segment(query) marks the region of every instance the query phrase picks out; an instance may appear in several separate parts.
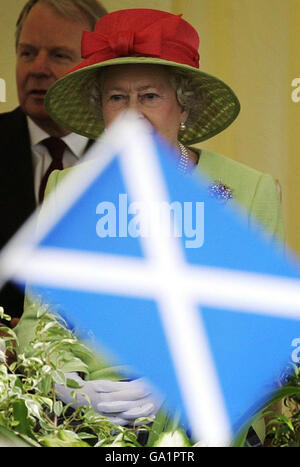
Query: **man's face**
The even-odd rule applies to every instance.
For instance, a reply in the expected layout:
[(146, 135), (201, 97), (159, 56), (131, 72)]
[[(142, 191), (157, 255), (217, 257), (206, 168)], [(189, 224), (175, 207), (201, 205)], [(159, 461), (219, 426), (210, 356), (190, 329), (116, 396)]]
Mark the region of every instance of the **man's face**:
[(91, 30), (89, 23), (83, 17), (81, 22), (77, 22), (65, 18), (59, 15), (50, 7), (44, 4), (39, 3), (33, 7), (24, 23), (17, 48), (17, 60), (16, 75), (19, 103), (24, 112), (38, 124), (43, 124), (49, 117), (44, 106), (44, 97), (50, 86), (81, 61), (81, 38), (83, 30)]

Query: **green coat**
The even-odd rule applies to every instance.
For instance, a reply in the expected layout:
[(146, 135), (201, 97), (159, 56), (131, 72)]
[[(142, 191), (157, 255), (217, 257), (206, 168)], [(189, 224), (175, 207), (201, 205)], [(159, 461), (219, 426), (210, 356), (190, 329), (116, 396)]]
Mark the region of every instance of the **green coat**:
[(233, 198), (241, 205), (248, 223), (249, 227), (258, 221), (265, 227), (267, 236), (273, 239), (279, 238), (283, 241), (285, 236), (281, 200), (280, 186), (271, 175), (262, 173), (245, 165), (224, 156), (205, 151), (202, 151), (198, 164), (198, 168), (206, 174), (210, 181), (218, 181), (231, 188), (233, 194)]
[[(198, 165), (198, 169), (201, 170), (208, 176), (207, 183), (209, 185), (211, 181), (217, 181), (230, 187), (234, 198), (242, 207), (242, 209), (249, 225), (258, 220), (261, 224), (265, 226), (267, 235), (272, 239), (278, 238), (283, 239), (284, 235), (283, 221), (280, 198), (280, 194), (278, 186), (272, 176), (264, 174), (223, 156), (208, 152), (202, 151)], [(23, 351), (26, 344), (32, 338), (37, 320), (36, 313), (27, 300), (25, 303), (24, 313), (18, 325), (15, 330), (19, 340), (19, 345), (20, 351)], [(88, 358), (85, 354), (84, 359), (88, 367), (88, 379), (101, 379), (114, 376), (118, 379), (118, 372), (111, 371), (103, 360), (91, 352)], [(46, 194), (54, 190), (65, 174), (74, 169), (67, 169), (63, 171), (56, 171), (52, 173), (47, 186)], [(77, 356), (82, 357), (79, 349)], [(76, 170), (81, 170), (78, 165)], [(52, 207), (55, 209), (55, 202)]]

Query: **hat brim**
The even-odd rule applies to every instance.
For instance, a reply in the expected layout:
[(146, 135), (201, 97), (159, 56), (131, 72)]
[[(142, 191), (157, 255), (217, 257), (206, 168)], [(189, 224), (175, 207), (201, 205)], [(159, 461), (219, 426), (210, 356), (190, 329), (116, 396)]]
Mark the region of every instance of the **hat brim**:
[(113, 59), (82, 67), (66, 75), (54, 83), (49, 90), (45, 98), (45, 106), (51, 118), (64, 128), (92, 139), (97, 139), (104, 129), (101, 119), (100, 101), (98, 110), (96, 105), (89, 96), (91, 85), (98, 76), (100, 70), (109, 66), (132, 64), (143, 64), (162, 65), (172, 67), (179, 71), (193, 82), (193, 89), (197, 88), (200, 92), (202, 102), (199, 106), (199, 114), (194, 117), (184, 133), (180, 134), (179, 139), (184, 145), (191, 145), (208, 139), (224, 130), (234, 121), (240, 110), (240, 103), (231, 88), (221, 80), (211, 75), (190, 66), (157, 58), (147, 57), (126, 57)]

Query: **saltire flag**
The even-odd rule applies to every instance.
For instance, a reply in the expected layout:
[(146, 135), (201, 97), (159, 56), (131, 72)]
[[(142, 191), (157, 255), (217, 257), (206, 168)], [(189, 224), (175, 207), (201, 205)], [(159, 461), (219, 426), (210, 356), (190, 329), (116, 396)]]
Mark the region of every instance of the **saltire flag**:
[(46, 199), (40, 214), (36, 213), (9, 244), (0, 257), (1, 278), (7, 280), (12, 277), (21, 284), (26, 283), (62, 314), (65, 319), (84, 334), (90, 331), (101, 349), (106, 349), (117, 365), (123, 364), (133, 368), (136, 375), (146, 377), (166, 399), (170, 410), (182, 412), (182, 420), (192, 431), (193, 437), (213, 446), (227, 446), (245, 423), (274, 393), (280, 375), (290, 360), (293, 340), (300, 335), (300, 272), (296, 262), (282, 254), (279, 247), (271, 246), (258, 229), (249, 230), (238, 207), (233, 202), (225, 207), (209, 196), (207, 179), (198, 175), (183, 177), (177, 170), (172, 149), (141, 120), (127, 114), (127, 119), (120, 118), (92, 148), (89, 154)]

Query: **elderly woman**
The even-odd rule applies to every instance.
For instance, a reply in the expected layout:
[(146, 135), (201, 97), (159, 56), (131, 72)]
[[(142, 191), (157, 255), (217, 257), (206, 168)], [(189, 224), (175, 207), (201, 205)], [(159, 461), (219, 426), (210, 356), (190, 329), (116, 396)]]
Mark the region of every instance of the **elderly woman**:
[[(209, 191), (216, 197), (228, 203), (233, 198), (243, 206), (250, 220), (260, 221), (271, 237), (284, 236), (279, 192), (273, 178), (225, 157), (194, 148), (193, 144), (203, 141), (217, 134), (230, 125), (239, 113), (239, 102), (232, 90), (220, 80), (199, 70), (199, 37), (194, 28), (179, 16), (162, 11), (142, 9), (116, 11), (105, 16), (98, 21), (94, 32), (85, 32), (82, 41), (82, 63), (53, 85), (46, 98), (46, 106), (50, 116), (63, 127), (91, 138), (96, 138), (124, 111), (134, 109), (174, 146), (178, 169), (184, 173), (199, 170), (207, 174)], [(138, 416), (154, 416), (158, 405), (153, 402), (148, 388), (139, 381), (121, 382), (97, 381), (103, 378), (105, 365), (91, 355), (88, 362), (89, 370), (88, 378), (96, 381), (85, 381), (83, 391), (88, 393), (95, 409), (107, 415), (112, 413), (118, 423), (130, 423)], [(27, 307), (17, 329), (22, 347), (32, 333), (36, 319), (32, 307)], [(55, 171), (48, 182), (48, 191), (54, 188), (65, 172)], [(70, 400), (69, 393), (60, 388), (66, 401)]]
[(231, 89), (222, 81), (199, 70), (199, 37), (194, 28), (179, 16), (157, 10), (134, 9), (117, 11), (102, 18), (98, 21), (94, 32), (84, 32), (82, 42), (82, 55), (85, 60), (52, 87), (46, 99), (46, 106), (53, 119), (67, 129), (92, 138), (97, 138), (106, 127), (123, 111), (131, 108), (137, 110), (159, 132), (178, 149), (178, 165), (184, 171), (202, 170), (211, 181), (210, 191), (217, 197), (233, 198), (247, 210), (250, 222), (254, 218), (263, 224), (271, 236), (283, 237), (283, 227), (279, 191), (273, 178), (228, 158), (191, 147), (217, 134), (229, 126), (238, 115), (240, 108), (239, 101)]

